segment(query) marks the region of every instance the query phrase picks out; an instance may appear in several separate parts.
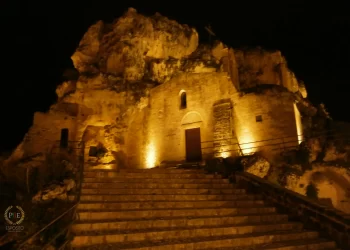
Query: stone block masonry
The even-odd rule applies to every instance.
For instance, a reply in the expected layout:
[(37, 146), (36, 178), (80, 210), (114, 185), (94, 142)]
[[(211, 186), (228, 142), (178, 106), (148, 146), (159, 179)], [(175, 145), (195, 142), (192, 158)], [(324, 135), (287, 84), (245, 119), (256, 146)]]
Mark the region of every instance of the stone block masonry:
[(232, 115), (232, 105), (230, 100), (224, 100), (224, 102), (219, 102), (213, 106), (213, 141), (214, 151), (217, 152), (214, 156), (217, 157), (222, 157), (226, 158), (226, 157), (238, 154), (240, 152), (236, 150), (239, 149), (236, 138), (233, 132)]

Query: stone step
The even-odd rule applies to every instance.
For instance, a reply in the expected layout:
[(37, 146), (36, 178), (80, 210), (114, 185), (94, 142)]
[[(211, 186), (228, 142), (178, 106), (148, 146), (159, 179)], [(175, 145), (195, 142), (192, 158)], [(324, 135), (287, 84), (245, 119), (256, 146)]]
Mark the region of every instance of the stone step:
[[(277, 250), (341, 250), (336, 248), (336, 246), (335, 242), (326, 239), (322, 239), (316, 238), (318, 239), (306, 239), (295, 241), (286, 241), (278, 242), (267, 244), (261, 244), (257, 245), (250, 249), (264, 250), (268, 250), (270, 249)], [(232, 247), (225, 247), (223, 248), (210, 248), (210, 250), (232, 250)]]
[(231, 208), (232, 207), (226, 208), (223, 207), (219, 208), (207, 208), (197, 209), (193, 208), (175, 209), (149, 209), (127, 210), (118, 210), (96, 211), (92, 211), (78, 210), (79, 220), (84, 221), (88, 220), (93, 221), (99, 220), (134, 219), (150, 219), (176, 217), (194, 217), (217, 216), (227, 216), (257, 214), (261, 214), (272, 213), (276, 212), (275, 207), (269, 207), (257, 206), (255, 207)]
[(84, 171), (115, 171), (119, 172), (117, 164), (97, 164), (99, 165), (92, 164), (88, 162), (86, 162), (84, 167)]
[(93, 177), (102, 178), (108, 177), (109, 178), (114, 178), (112, 177), (121, 178), (136, 178), (141, 179), (145, 178), (154, 179), (170, 179), (168, 178), (175, 179), (214, 179), (212, 178), (220, 179), (223, 177), (219, 175), (208, 174), (190, 173), (191, 174), (185, 173), (175, 173), (171, 174), (165, 173), (123, 173), (112, 171), (89, 171), (83, 173), (83, 176), (89, 178)]
[(148, 172), (157, 173), (198, 173), (206, 173), (206, 171), (204, 169), (200, 168), (196, 169), (186, 168), (153, 168), (149, 169), (123, 169), (117, 170), (121, 173), (150, 173)]
[(96, 203), (92, 202), (82, 202), (78, 205), (78, 209), (83, 210), (110, 210), (117, 209), (115, 210), (142, 209), (152, 209), (187, 208), (205, 208), (212, 207), (210, 208), (225, 207), (242, 207), (261, 206), (266, 203), (262, 200), (255, 200), (241, 199), (243, 200), (227, 201), (166, 201), (150, 201), (138, 202), (134, 201), (128, 202), (102, 202)]
[(158, 219), (150, 220), (148, 219), (120, 221), (122, 220), (100, 221), (81, 221), (71, 227), (75, 233), (84, 232), (102, 231), (113, 230), (137, 230), (171, 228), (183, 227), (210, 226), (233, 225), (260, 223), (284, 223), (288, 221), (288, 215), (284, 215), (273, 213), (269, 214), (253, 214), (249, 215), (227, 216), (199, 217), (190, 218), (184, 217), (173, 217), (166, 219)]
[(202, 178), (184, 179), (162, 178), (156, 178), (158, 179), (146, 178), (143, 179), (139, 178), (121, 178), (112, 177), (114, 178), (106, 177), (108, 178), (88, 177), (84, 177), (83, 183), (84, 182), (93, 182), (116, 183), (121, 182), (126, 183), (124, 182), (131, 183), (175, 183), (179, 184), (190, 183), (195, 183), (199, 184), (206, 183), (215, 183), (220, 184), (229, 183), (229, 179), (213, 178)]
[(108, 188), (92, 189), (82, 188), (81, 193), (84, 194), (153, 194), (151, 195), (156, 194), (158, 195), (163, 194), (167, 195), (172, 194), (191, 195), (200, 194), (245, 194), (246, 191), (243, 189), (232, 189), (234, 188), (225, 189), (221, 188), (221, 189), (169, 189), (156, 189), (152, 188), (146, 189), (106, 189)]
[(82, 183), (82, 188), (104, 188), (108, 189), (121, 188), (130, 188), (145, 189), (149, 188), (162, 189), (171, 189), (169, 188), (179, 189), (186, 188), (184, 189), (190, 188), (207, 189), (207, 188), (211, 189), (222, 188), (235, 188), (236, 186), (232, 184), (228, 183), (222, 183), (224, 184), (216, 183), (204, 183), (200, 184), (194, 183), (179, 183), (142, 183), (136, 182), (132, 183), (128, 182), (110, 183), (87, 182), (86, 183)]
[[(216, 247), (236, 247), (249, 246), (266, 243), (271, 243), (290, 240), (315, 239), (318, 237), (318, 233), (304, 230), (289, 230), (295, 225), (273, 224), (261, 225), (263, 226), (221, 227), (191, 229), (187, 229), (170, 231), (134, 233), (120, 234), (76, 236), (72, 242), (72, 247), (85, 246), (92, 246), (100, 244), (104, 244), (106, 248), (90, 248), (93, 249), (140, 249), (144, 250), (185, 249), (206, 249)], [(277, 229), (279, 232), (272, 232)]]
[(87, 195), (84, 194), (80, 196), (80, 201), (84, 202), (85, 201), (109, 201), (107, 202), (116, 201), (137, 201), (141, 202), (146, 201), (185, 201), (208, 200), (208, 201), (215, 200), (231, 200), (254, 199), (262, 199), (262, 195), (240, 194), (212, 194), (190, 195), (181, 195), (176, 194), (172, 195), (130, 195), (132, 194), (126, 195), (121, 195), (117, 194), (113, 195), (97, 195), (91, 194)]
[(112, 171), (104, 170), (100, 171), (94, 170), (93, 171), (89, 170), (90, 171), (84, 171), (83, 174), (86, 177), (120, 177), (118, 176), (125, 178), (177, 178), (175, 179), (184, 178), (222, 178), (222, 176), (217, 174), (207, 174), (203, 172), (180, 172), (170, 173), (166, 172), (160, 173), (152, 171), (141, 173), (132, 173), (124, 172)]

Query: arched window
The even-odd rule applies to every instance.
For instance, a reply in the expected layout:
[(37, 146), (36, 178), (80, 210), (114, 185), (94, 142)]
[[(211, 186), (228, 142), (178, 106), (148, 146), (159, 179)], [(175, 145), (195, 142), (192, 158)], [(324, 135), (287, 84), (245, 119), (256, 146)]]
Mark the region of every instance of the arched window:
[(186, 92), (182, 92), (180, 96), (180, 109), (185, 109), (187, 106), (187, 101)]

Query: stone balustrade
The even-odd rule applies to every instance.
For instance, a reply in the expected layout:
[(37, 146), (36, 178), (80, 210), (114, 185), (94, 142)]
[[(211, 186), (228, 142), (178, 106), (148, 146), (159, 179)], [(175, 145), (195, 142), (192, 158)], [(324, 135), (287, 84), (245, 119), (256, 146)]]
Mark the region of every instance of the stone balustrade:
[(316, 229), (321, 232), (322, 236), (331, 238), (337, 243), (340, 248), (345, 249), (350, 249), (350, 215), (344, 213), (335, 209), (328, 207), (299, 194), (274, 184), (248, 173), (237, 172), (234, 179), (238, 184), (243, 186), (252, 192), (261, 193), (280, 210), (289, 214), (291, 219), (294, 217), (302, 221), (305, 225), (305, 227)]

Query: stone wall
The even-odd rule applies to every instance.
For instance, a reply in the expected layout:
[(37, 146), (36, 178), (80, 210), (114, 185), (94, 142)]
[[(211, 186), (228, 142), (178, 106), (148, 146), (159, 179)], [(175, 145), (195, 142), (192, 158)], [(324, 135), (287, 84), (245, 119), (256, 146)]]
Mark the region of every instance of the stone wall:
[(61, 134), (61, 130), (64, 128), (68, 128), (69, 132), (69, 138), (67, 139), (74, 141), (75, 139), (77, 127), (77, 118), (64, 113), (57, 112), (53, 112), (45, 113), (37, 112), (34, 114), (33, 125), (30, 129), (25, 137), (23, 146), (24, 145), (23, 149), (25, 153), (24, 157), (34, 155), (34, 154), (47, 152), (52, 147), (55, 142), (60, 140)]
[[(268, 92), (258, 94), (254, 93), (251, 93), (243, 95), (237, 95), (237, 97), (232, 99), (234, 103), (233, 110), (233, 120), (235, 132), (242, 149), (247, 149), (242, 153), (249, 153), (259, 148), (253, 148), (269, 144), (274, 144), (289, 141), (288, 146), (292, 146), (297, 144), (297, 131), (294, 110), (294, 100), (292, 96), (289, 92), (284, 92), (276, 93), (272, 91), (266, 91)], [(256, 143), (248, 143), (271, 139), (275, 139), (271, 141)], [(277, 139), (277, 138), (288, 137), (288, 140)]]
[[(128, 131), (125, 140), (125, 154), (126, 159), (125, 166), (132, 168), (137, 168), (144, 167), (144, 162), (143, 157), (146, 145), (145, 141), (147, 134), (147, 122), (148, 118), (149, 108), (143, 108), (145, 109), (135, 111), (133, 118), (129, 121)], [(116, 158), (118, 159), (122, 158), (122, 155)], [(122, 154), (122, 152), (118, 153)]]
[(214, 120), (213, 129), (214, 148), (215, 152), (219, 152), (214, 155), (216, 157), (223, 157), (225, 158), (230, 156), (239, 154), (237, 142), (235, 135), (233, 132), (232, 109), (232, 105), (231, 100), (224, 100), (221, 102), (214, 104), (213, 111)]
[[(119, 91), (103, 86), (99, 86), (95, 84), (102, 77), (90, 78), (87, 82), (78, 82), (79, 89), (74, 93), (64, 98), (64, 102), (74, 102), (79, 105), (77, 133), (76, 134), (75, 140), (84, 141), (86, 146), (85, 153), (86, 159), (95, 164), (108, 164), (114, 168), (120, 168), (128, 166), (140, 166), (142, 152), (143, 148), (143, 128), (146, 118), (144, 108), (148, 106), (147, 90), (143, 86), (139, 88), (139, 91), (129, 90)], [(91, 146), (95, 147), (101, 144), (107, 151), (103, 158), (98, 159), (88, 156), (89, 150)]]
[[(185, 160), (186, 155), (185, 136), (185, 129), (200, 128), (203, 159), (212, 157), (214, 151), (230, 151), (238, 154), (242, 148), (260, 145), (247, 145), (243, 143), (290, 136), (293, 144), (298, 143), (296, 138), (297, 132), (293, 101), (293, 95), (287, 91), (268, 90), (260, 93), (239, 93), (226, 72), (216, 73), (186, 73), (180, 74), (165, 83), (144, 92), (144, 97), (135, 99), (135, 91), (116, 92), (108, 89), (80, 89), (66, 97), (58, 105), (54, 105), (51, 113), (36, 115), (34, 125), (29, 134), (36, 136), (35, 147), (25, 142), (26, 147), (32, 147), (39, 151), (49, 144), (45, 140), (59, 140), (62, 127), (70, 130), (70, 140), (84, 141), (86, 146), (86, 159), (89, 159), (88, 154), (90, 146), (103, 145), (107, 150), (106, 155), (98, 162), (104, 164), (112, 163), (119, 167), (152, 167), (164, 161), (176, 161)], [(187, 98), (187, 106), (184, 110), (180, 108), (180, 96), (185, 90)], [(43, 141), (36, 134), (38, 130), (45, 133)], [(222, 154), (215, 156), (226, 157), (233, 154)], [(261, 116), (262, 121), (256, 121), (257, 116)], [(238, 146), (238, 142), (245, 145)]]
[[(201, 142), (210, 141), (211, 145), (214, 138), (213, 133), (213, 106), (218, 100), (230, 98), (236, 91), (233, 85), (227, 77), (227, 73), (204, 73), (200, 74), (182, 74), (163, 84), (155, 88), (150, 91), (150, 114), (148, 126), (149, 130), (148, 137), (148, 142), (149, 148), (155, 147), (157, 150), (155, 158), (158, 164), (163, 161), (181, 160), (185, 160), (185, 130), (192, 128), (200, 128), (201, 132)], [(186, 91), (187, 99), (187, 108), (180, 110), (180, 91)], [(145, 159), (150, 152), (146, 150)], [(202, 144), (202, 147), (209, 146)]]

